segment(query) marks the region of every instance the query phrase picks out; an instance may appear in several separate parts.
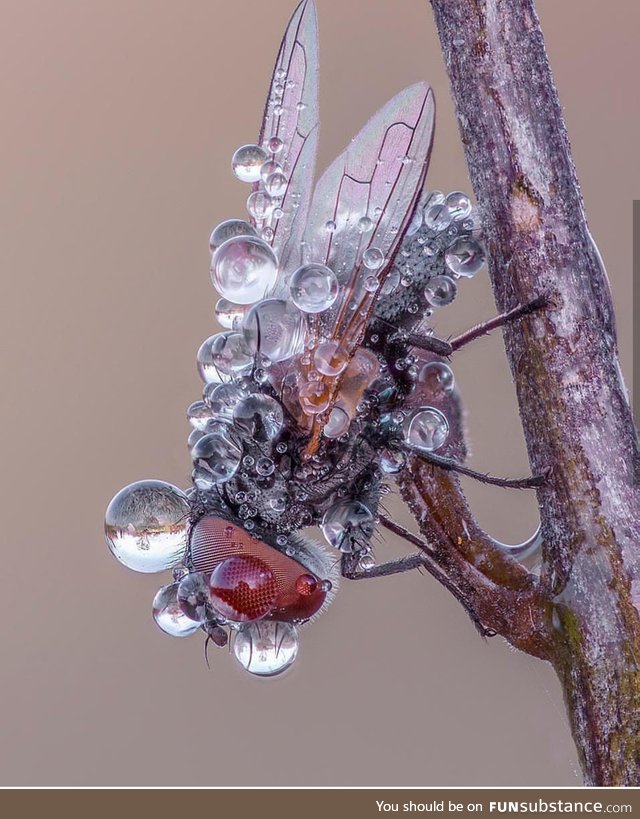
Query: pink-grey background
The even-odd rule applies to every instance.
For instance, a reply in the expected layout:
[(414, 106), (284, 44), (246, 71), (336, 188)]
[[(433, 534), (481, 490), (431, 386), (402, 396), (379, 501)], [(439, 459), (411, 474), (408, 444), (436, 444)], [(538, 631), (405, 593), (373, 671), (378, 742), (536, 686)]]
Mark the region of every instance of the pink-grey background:
[[(558, 686), (550, 667), (513, 651), (499, 638), (483, 644), (456, 603), (430, 579), (416, 574), (344, 586), (330, 612), (303, 633), (300, 661), (294, 671), (280, 680), (260, 681), (246, 677), (224, 651), (213, 652), (211, 672), (204, 665), (201, 639), (171, 640), (150, 620), (150, 602), (163, 577), (129, 573), (111, 558), (103, 542), (102, 519), (107, 500), (125, 483), (152, 476), (186, 486), (189, 474), (184, 409), (200, 392), (193, 359), (200, 341), (212, 332), (214, 296), (208, 277), (208, 233), (220, 219), (241, 215), (247, 190), (230, 175), (229, 159), (236, 146), (255, 139), (273, 61), (292, 1), (228, 3), (210, 0), (2, 0), (0, 35), (2, 205), (0, 253), (3, 274), (2, 545), (3, 593), (0, 597), (0, 785), (81, 785), (474, 785), (579, 784), (577, 765)], [(639, 195), (636, 38), (640, 9), (632, 0), (613, 2), (539, 0), (538, 4), (592, 228), (608, 267), (618, 314), (622, 364), (629, 383), (631, 371), (631, 200)], [(430, 188), (469, 189), (444, 70), (427, 0), (318, 0), (321, 43), (322, 166), (339, 151), (372, 112), (403, 86), (423, 77), (434, 85), (439, 114)], [(469, 410), (474, 466), (500, 474), (525, 474), (527, 463), (501, 337), (497, 335), (456, 356), (454, 368)], [(535, 528), (535, 503), (530, 494), (467, 486), (479, 520), (502, 539), (521, 540)], [(481, 272), (438, 324), (442, 332), (461, 330), (494, 312), (485, 270)], [(379, 558), (401, 554), (403, 545), (388, 537)]]

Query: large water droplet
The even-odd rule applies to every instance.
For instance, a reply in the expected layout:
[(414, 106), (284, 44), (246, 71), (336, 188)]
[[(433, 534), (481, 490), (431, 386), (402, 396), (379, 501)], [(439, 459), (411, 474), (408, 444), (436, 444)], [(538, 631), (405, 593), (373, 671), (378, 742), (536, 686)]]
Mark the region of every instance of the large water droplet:
[(215, 484), (224, 483), (234, 475), (240, 465), (242, 454), (242, 448), (235, 434), (231, 431), (220, 426), (216, 431), (205, 435), (197, 441), (191, 452), (194, 465), (193, 480), (198, 489), (207, 490)]
[(256, 232), (252, 225), (243, 220), (235, 219), (229, 219), (217, 225), (213, 230), (210, 236), (209, 245), (212, 251), (229, 239), (239, 236), (257, 236)]
[(220, 371), (217, 364), (217, 356), (222, 342), (219, 337), (227, 338), (231, 333), (220, 333), (210, 337), (203, 342), (198, 351), (197, 356), (197, 366), (200, 376), (205, 383), (218, 383), (229, 380), (229, 376)]
[(234, 622), (246, 622), (261, 619), (271, 611), (277, 599), (278, 589), (276, 578), (270, 568), (261, 560), (253, 556), (245, 555), (237, 555), (225, 559), (216, 566), (211, 575), (210, 587), (212, 606), (218, 614)]
[(252, 183), (260, 180), (260, 168), (268, 158), (268, 154), (260, 147), (253, 144), (249, 144), (238, 148), (234, 154), (232, 160), (232, 169), (238, 179), (245, 182)]
[(305, 324), (303, 315), (295, 307), (280, 299), (266, 299), (253, 306), (246, 315), (243, 324), (244, 339), (248, 348), (254, 353), (259, 352), (274, 362), (284, 361), (303, 350)]
[(306, 313), (319, 313), (331, 307), (338, 296), (339, 288), (337, 279), (332, 270), (321, 264), (308, 264), (299, 268), (292, 274), (290, 282), (290, 291), (293, 302), (299, 309)]
[(249, 396), (240, 401), (234, 409), (233, 416), (234, 425), (247, 437), (258, 442), (265, 442), (273, 439), (280, 433), (284, 424), (284, 416), (282, 408), (278, 401), (267, 395), (257, 393)]
[(260, 300), (274, 283), (277, 276), (277, 257), (269, 245), (264, 241), (256, 237), (237, 236), (224, 242), (213, 254), (211, 272), (213, 284), (222, 296), (237, 304), (249, 304)]
[(329, 544), (344, 553), (349, 554), (360, 551), (368, 546), (374, 529), (375, 522), (371, 511), (362, 503), (358, 501), (343, 501), (333, 506), (324, 514), (321, 525), (322, 532)]
[(465, 237), (460, 237), (453, 242), (446, 251), (445, 257), (445, 261), (450, 270), (458, 276), (470, 278), (474, 276), (481, 268), (484, 263), (485, 259), (484, 249), (480, 243), (474, 239)]
[(448, 276), (435, 276), (428, 281), (424, 291), (425, 297), (430, 305), (437, 307), (441, 307), (449, 305), (455, 298), (457, 291), (457, 287), (453, 279)]
[(265, 677), (274, 676), (281, 673), (291, 666), (296, 659), (298, 648), (298, 638), (295, 626), (290, 623), (267, 620), (247, 624), (239, 631), (234, 642), (234, 654), (236, 658), (247, 671), (252, 674)]
[(434, 407), (426, 407), (418, 410), (406, 422), (405, 440), (411, 446), (429, 452), (437, 451), (446, 441), (449, 434), (449, 424), (443, 413)]
[(166, 482), (155, 480), (144, 480), (126, 486), (116, 494), (109, 504), (105, 515), (105, 535), (110, 550), (121, 563), (133, 570), (147, 573), (163, 571), (177, 564), (183, 556), (186, 548), (190, 508), (187, 497), (180, 489)]
[(160, 588), (154, 598), (152, 608), (153, 618), (160, 629), (171, 636), (178, 637), (188, 636), (196, 632), (199, 628), (199, 624), (188, 618), (181, 608), (177, 598), (178, 582)]

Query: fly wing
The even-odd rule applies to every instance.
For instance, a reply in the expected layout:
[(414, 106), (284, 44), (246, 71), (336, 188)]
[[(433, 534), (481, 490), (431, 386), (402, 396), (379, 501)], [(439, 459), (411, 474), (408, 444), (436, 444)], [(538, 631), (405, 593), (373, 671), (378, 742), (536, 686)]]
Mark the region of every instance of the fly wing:
[[(278, 219), (272, 213), (260, 226), (273, 229), (272, 245), (279, 258), (281, 271), (297, 267), (300, 262), (300, 247), (310, 202), (318, 140), (318, 45), (316, 11), (313, 0), (303, 0), (295, 11), (287, 28), (277, 57), (264, 113), (259, 143), (282, 167), (288, 182), (283, 198), (275, 204), (282, 214)], [(274, 137), (282, 141), (282, 148), (273, 155), (269, 148), (269, 142)]]
[[(357, 352), (395, 254), (412, 217), (425, 180), (432, 145), (435, 120), (435, 105), (432, 90), (426, 83), (418, 83), (400, 92), (375, 114), (346, 149), (321, 177), (315, 189), (303, 249), (305, 263), (323, 263), (335, 272), (341, 287), (340, 297), (332, 309), (320, 314), (310, 330), (314, 337), (328, 338), (338, 343), (344, 357), (350, 362)], [(348, 368), (339, 378), (323, 375), (315, 389), (328, 395), (328, 412), (344, 392), (342, 387), (350, 372)], [(363, 359), (352, 368), (362, 383), (358, 389), (348, 386), (356, 399), (366, 384), (371, 363)], [(312, 454), (317, 447), (325, 419), (316, 415), (307, 452)]]
[(346, 149), (323, 174), (315, 188), (305, 240), (304, 250), (305, 262), (321, 262), (334, 270), (349, 297), (355, 292), (363, 271), (362, 257), (367, 249), (374, 248), (380, 251), (385, 261), (378, 271), (378, 279), (388, 269), (411, 216), (425, 179), (433, 138), (435, 107), (432, 89), (425, 83), (419, 83), (400, 92), (375, 114)]

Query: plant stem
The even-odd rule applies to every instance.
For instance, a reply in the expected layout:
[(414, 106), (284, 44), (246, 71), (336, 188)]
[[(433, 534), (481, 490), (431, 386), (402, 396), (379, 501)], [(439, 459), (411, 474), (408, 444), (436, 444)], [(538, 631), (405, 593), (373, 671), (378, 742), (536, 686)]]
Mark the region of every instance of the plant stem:
[(589, 232), (564, 124), (533, 0), (431, 0), (451, 85), (471, 179), (483, 220), (490, 275), (499, 311), (503, 312), (545, 294), (552, 304), (547, 309), (504, 328), (506, 350), (514, 378), (533, 475), (551, 468), (549, 479), (538, 491), (544, 546), (544, 569), (540, 584), (548, 601), (554, 636), (551, 659), (561, 679), (586, 782), (599, 785), (640, 785), (640, 470), (636, 433), (617, 358), (615, 322), (606, 272)]

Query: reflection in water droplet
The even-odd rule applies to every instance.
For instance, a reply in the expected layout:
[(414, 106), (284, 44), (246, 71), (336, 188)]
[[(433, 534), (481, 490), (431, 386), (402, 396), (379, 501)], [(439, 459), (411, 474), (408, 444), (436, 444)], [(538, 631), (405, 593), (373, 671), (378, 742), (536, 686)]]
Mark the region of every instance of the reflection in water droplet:
[(379, 269), (383, 264), (385, 260), (384, 253), (378, 247), (370, 247), (365, 250), (362, 257), (362, 260), (364, 264), (368, 269), (375, 270)]
[(460, 237), (451, 244), (447, 250), (445, 256), (445, 261), (450, 270), (458, 276), (470, 278), (474, 276), (481, 268), (484, 263), (485, 259), (484, 249), (480, 243), (474, 239), (464, 237)]
[(232, 169), (238, 179), (245, 182), (251, 183), (259, 181), (260, 177), (260, 169), (268, 157), (267, 153), (261, 147), (251, 144), (245, 145), (237, 149), (232, 158)]
[(215, 432), (204, 435), (194, 446), (191, 453), (194, 466), (193, 479), (194, 483), (199, 489), (206, 490), (216, 484), (223, 483), (230, 479), (237, 470), (240, 464), (242, 452), (241, 446), (235, 434), (230, 430), (220, 425)]
[(249, 673), (259, 676), (273, 676), (283, 672), (292, 665), (296, 658), (298, 650), (298, 636), (294, 624), (269, 620), (263, 620), (258, 622), (248, 624), (241, 629), (236, 636), (233, 649), (235, 657)]
[(144, 480), (126, 486), (116, 494), (109, 504), (105, 516), (105, 536), (110, 550), (121, 563), (131, 569), (142, 572), (158, 572), (168, 569), (180, 562), (186, 547), (190, 507), (187, 497), (180, 489), (166, 482), (154, 480)]
[(342, 552), (348, 554), (360, 551), (368, 546), (374, 529), (374, 519), (370, 510), (362, 503), (358, 501), (343, 501), (333, 506), (324, 514), (321, 524), (321, 529), (328, 543)]
[(278, 401), (270, 396), (257, 393), (251, 395), (239, 402), (236, 406), (233, 413), (233, 421), (235, 426), (244, 435), (251, 438), (257, 442), (264, 442), (274, 439), (283, 428), (284, 418), (283, 410)]
[(237, 304), (249, 304), (263, 298), (268, 289), (274, 284), (277, 274), (277, 259), (269, 244), (256, 237), (235, 237), (228, 240), (215, 250), (212, 258), (211, 275), (213, 284), (222, 296)]
[(467, 218), (471, 212), (472, 206), (470, 199), (464, 192), (459, 191), (455, 191), (448, 194), (445, 201), (451, 219), (455, 221), (461, 221)]
[(299, 309), (306, 313), (317, 313), (325, 310), (332, 306), (337, 297), (339, 289), (337, 279), (332, 270), (321, 264), (308, 264), (299, 268), (292, 274), (290, 282), (290, 291), (293, 302)]
[(213, 251), (229, 239), (238, 236), (257, 236), (256, 232), (252, 225), (243, 220), (235, 219), (229, 219), (217, 225), (213, 230), (210, 236), (209, 243), (210, 249)]
[(434, 407), (426, 407), (417, 411), (410, 417), (406, 426), (405, 440), (409, 445), (428, 452), (432, 452), (440, 448), (447, 440), (449, 433), (449, 424), (444, 414)]
[(453, 279), (448, 276), (435, 276), (428, 281), (424, 291), (425, 297), (430, 305), (437, 307), (441, 307), (449, 305), (455, 298), (457, 291), (457, 287)]
[(259, 302), (250, 309), (243, 322), (243, 336), (248, 349), (255, 353), (259, 352), (274, 362), (284, 361), (303, 350), (305, 326), (304, 318), (297, 308), (281, 299), (267, 299)]
[(196, 632), (199, 628), (199, 624), (188, 618), (181, 609), (177, 597), (178, 582), (161, 587), (154, 598), (152, 608), (153, 618), (160, 629), (171, 636), (178, 637), (188, 636)]
[(423, 366), (420, 372), (418, 382), (426, 386), (433, 396), (444, 395), (449, 395), (453, 392), (455, 385), (454, 373), (448, 365), (443, 362), (438, 361), (429, 362)]

